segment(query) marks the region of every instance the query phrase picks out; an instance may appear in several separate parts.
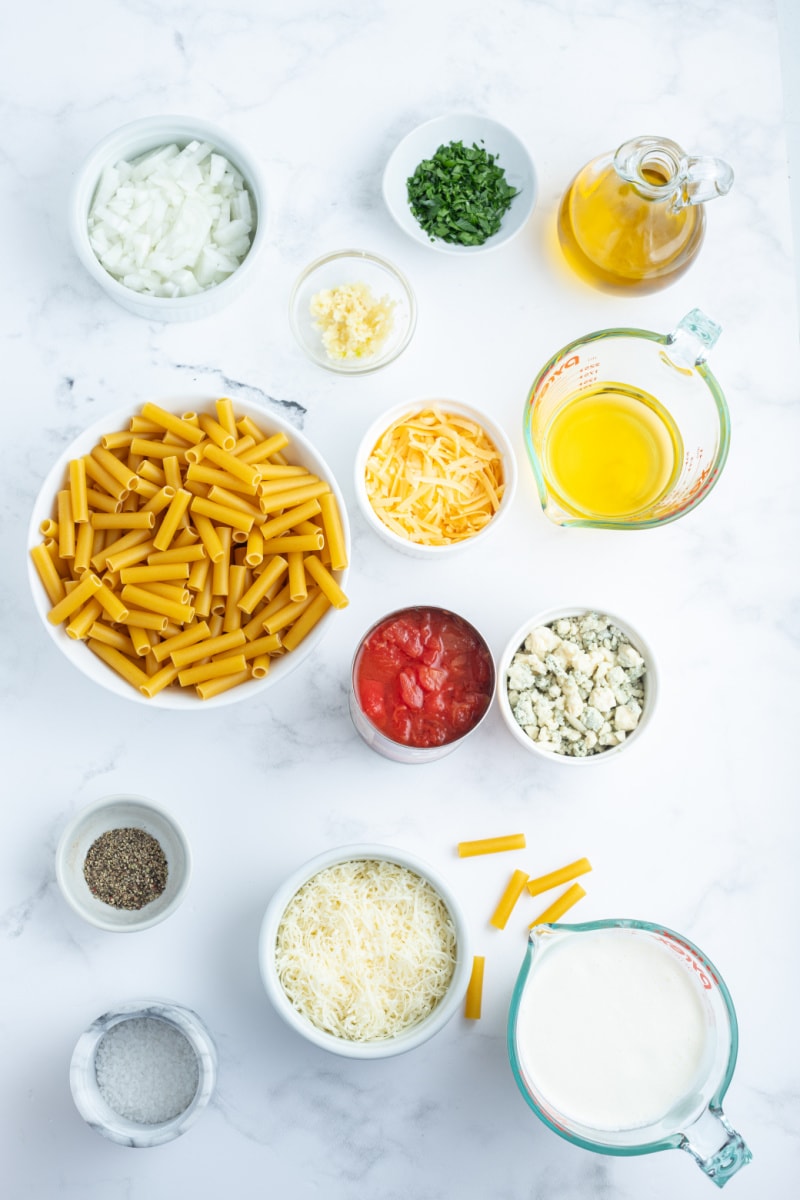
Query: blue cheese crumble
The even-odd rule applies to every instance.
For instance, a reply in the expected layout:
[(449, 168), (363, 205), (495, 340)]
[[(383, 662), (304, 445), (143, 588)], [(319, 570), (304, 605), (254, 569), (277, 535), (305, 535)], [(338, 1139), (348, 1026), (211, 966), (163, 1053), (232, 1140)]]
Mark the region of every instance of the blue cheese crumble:
[(645, 661), (624, 633), (597, 611), (581, 615), (561, 618), (532, 630), (511, 660), (506, 679), (509, 703), (515, 719), (527, 735), (544, 750), (573, 757), (593, 756), (622, 743), (638, 726), (645, 700)]

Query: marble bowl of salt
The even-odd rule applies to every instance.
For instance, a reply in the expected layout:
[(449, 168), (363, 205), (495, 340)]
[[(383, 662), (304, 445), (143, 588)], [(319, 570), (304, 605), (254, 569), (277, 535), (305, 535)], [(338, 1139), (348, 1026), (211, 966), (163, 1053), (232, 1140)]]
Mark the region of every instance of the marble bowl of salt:
[(90, 1127), (115, 1143), (136, 1148), (157, 1146), (178, 1138), (192, 1125), (210, 1100), (216, 1082), (217, 1056), (212, 1038), (197, 1014), (190, 1009), (166, 1000), (139, 1000), (121, 1005), (95, 1019), (77, 1041), (70, 1065), (70, 1086), (77, 1110)]

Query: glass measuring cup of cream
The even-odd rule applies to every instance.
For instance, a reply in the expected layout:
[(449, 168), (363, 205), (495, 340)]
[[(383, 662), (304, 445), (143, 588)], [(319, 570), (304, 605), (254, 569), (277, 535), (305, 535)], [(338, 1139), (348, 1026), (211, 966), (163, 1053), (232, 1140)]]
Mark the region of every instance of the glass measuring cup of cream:
[(524, 416), (524, 435), (542, 506), (548, 518), (561, 525), (630, 529), (657, 526), (676, 519), (698, 505), (715, 484), (727, 458), (730, 436), (730, 419), (724, 395), (705, 360), (722, 329), (697, 308), (685, 316), (672, 333), (664, 335), (634, 328), (605, 329), (582, 337), (558, 351), (540, 371), (527, 397)]
[(738, 1044), (737, 1018), (727, 989), (718, 972), (700, 950), (683, 937), (661, 926), (632, 920), (613, 920), (576, 925), (543, 924), (531, 930), (528, 949), (512, 998), (508, 1029), (508, 1049), (514, 1077), (526, 1101), (543, 1122), (563, 1137), (587, 1149), (607, 1154), (632, 1155), (679, 1147), (689, 1152), (706, 1174), (720, 1187), (753, 1156), (720, 1107), (734, 1071)]

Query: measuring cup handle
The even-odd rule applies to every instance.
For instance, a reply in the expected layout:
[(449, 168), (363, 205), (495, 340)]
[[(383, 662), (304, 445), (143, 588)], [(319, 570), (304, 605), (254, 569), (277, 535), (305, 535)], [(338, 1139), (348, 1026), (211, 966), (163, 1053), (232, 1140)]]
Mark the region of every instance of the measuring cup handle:
[(722, 331), (722, 327), (705, 314), (702, 310), (695, 308), (685, 315), (667, 339), (667, 356), (671, 362), (679, 367), (691, 368), (705, 361), (708, 353), (716, 343)]
[[(708, 1108), (685, 1133), (681, 1147), (691, 1155), (709, 1178), (720, 1188), (742, 1167), (751, 1161), (753, 1155), (742, 1138), (732, 1127), (721, 1110)], [(725, 1138), (720, 1145), (720, 1137)]]

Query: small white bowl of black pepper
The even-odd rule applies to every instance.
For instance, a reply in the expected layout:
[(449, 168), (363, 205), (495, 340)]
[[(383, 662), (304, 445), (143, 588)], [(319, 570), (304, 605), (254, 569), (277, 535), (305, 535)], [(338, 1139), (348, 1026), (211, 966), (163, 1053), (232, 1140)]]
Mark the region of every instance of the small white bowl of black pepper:
[(143, 930), (161, 922), (174, 912), (183, 900), (191, 875), (191, 851), (185, 834), (173, 817), (153, 801), (137, 795), (119, 794), (103, 798), (79, 811), (63, 830), (56, 853), (56, 878), (64, 899), (77, 914), (92, 925), (109, 931), (128, 932)]

